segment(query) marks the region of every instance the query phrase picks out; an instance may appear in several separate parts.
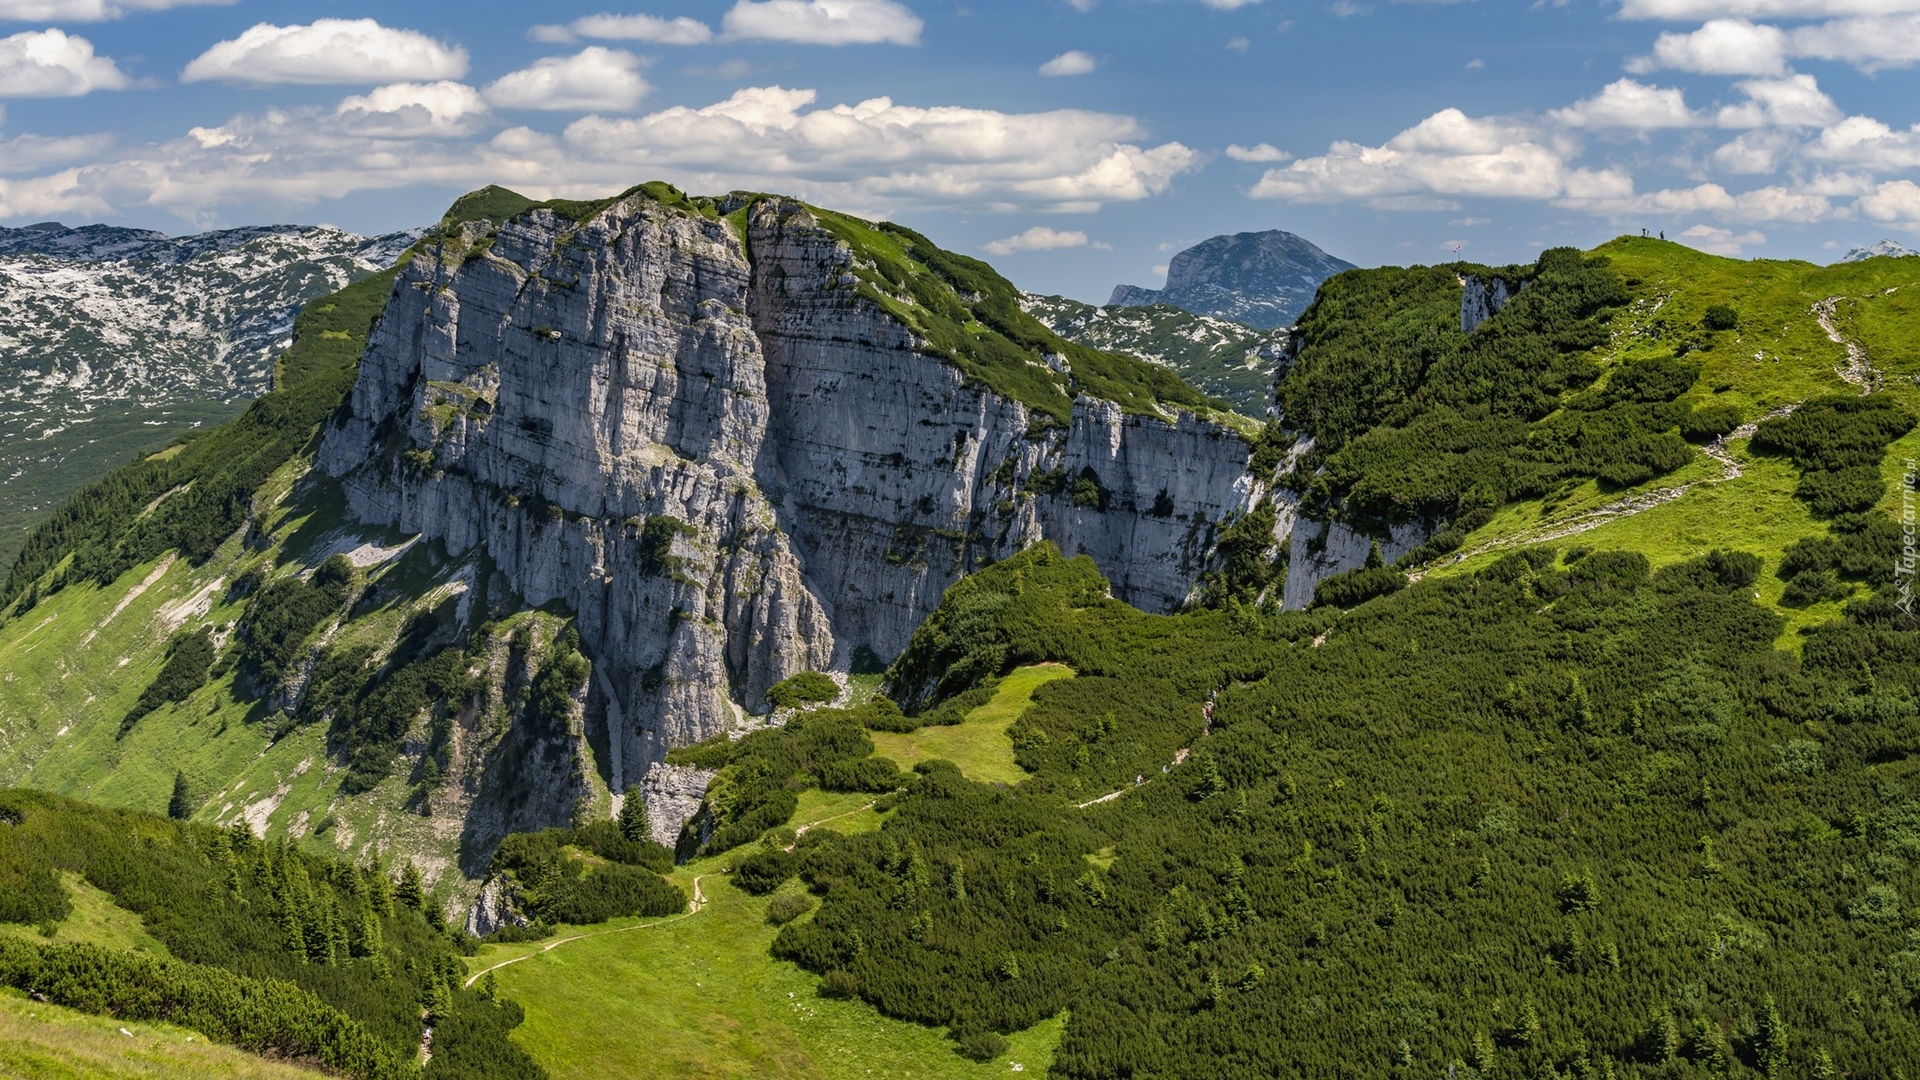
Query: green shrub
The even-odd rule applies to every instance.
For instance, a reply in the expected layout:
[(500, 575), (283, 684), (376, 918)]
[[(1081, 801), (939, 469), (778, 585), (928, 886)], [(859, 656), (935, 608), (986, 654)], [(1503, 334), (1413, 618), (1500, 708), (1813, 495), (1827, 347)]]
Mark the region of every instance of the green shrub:
[(1405, 587), (1407, 575), (1395, 569), (1384, 567), (1361, 567), (1330, 576), (1316, 585), (1313, 605), (1349, 608), (1380, 596), (1389, 595)]
[(1736, 310), (1727, 305), (1715, 304), (1707, 307), (1701, 320), (1703, 327), (1710, 331), (1721, 331), (1737, 329), (1739, 323), (1739, 317)]
[(783, 926), (799, 918), (815, 908), (816, 902), (809, 894), (802, 892), (790, 892), (777, 895), (768, 903), (767, 921), (776, 926)]
[(765, 895), (772, 892), (794, 875), (798, 868), (798, 857), (792, 852), (775, 849), (757, 851), (735, 863), (730, 881), (751, 895)]
[(1728, 435), (1738, 428), (1742, 421), (1742, 414), (1738, 407), (1727, 404), (1708, 404), (1697, 407), (1691, 411), (1681, 425), (1681, 435), (1690, 441), (1700, 443), (1710, 442)]
[(803, 705), (831, 702), (839, 696), (841, 689), (838, 683), (830, 676), (814, 671), (803, 671), (787, 678), (769, 688), (766, 694), (766, 701), (776, 709), (792, 708)]
[(1005, 1038), (992, 1031), (977, 1031), (956, 1035), (956, 1049), (962, 1056), (981, 1062), (991, 1061), (1005, 1053), (1007, 1046)]
[(121, 722), (117, 737), (124, 737), (140, 719), (164, 705), (183, 701), (206, 682), (215, 656), (210, 627), (181, 631), (170, 639), (162, 668)]

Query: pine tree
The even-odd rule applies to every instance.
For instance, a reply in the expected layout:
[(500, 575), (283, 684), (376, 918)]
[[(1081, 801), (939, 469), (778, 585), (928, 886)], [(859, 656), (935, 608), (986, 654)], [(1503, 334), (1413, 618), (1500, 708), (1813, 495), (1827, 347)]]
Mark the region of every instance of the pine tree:
[(1530, 993), (1523, 1000), (1517, 1020), (1510, 1034), (1511, 1041), (1517, 1046), (1526, 1047), (1534, 1046), (1540, 1041), (1542, 1024), (1536, 1004)]
[(1595, 713), (1589, 696), (1577, 673), (1571, 677), (1571, 687), (1568, 700), (1568, 708), (1574, 724), (1582, 731), (1595, 731)]
[(481, 995), (489, 1001), (497, 1001), (498, 988), (495, 973), (490, 969), (485, 975), (481, 984)]
[(650, 822), (644, 800), (638, 791), (629, 790), (623, 801), (618, 819), (618, 826), (622, 835), (631, 842), (643, 842), (651, 838)]
[(1811, 1080), (1835, 1080), (1839, 1075), (1830, 1050), (1823, 1047), (1816, 1054), (1810, 1074)]
[(951, 899), (957, 903), (965, 904), (967, 897), (964, 863), (956, 859), (951, 867), (949, 882), (949, 894)]
[(352, 947), (352, 956), (359, 958), (374, 957), (381, 953), (383, 945), (383, 935), (379, 918), (373, 911), (369, 910), (363, 914), (360, 924), (360, 932)]
[(385, 917), (391, 917), (394, 913), (393, 885), (384, 868), (376, 858), (368, 864), (363, 872), (365, 877), (370, 910), (374, 914)]
[(421, 873), (410, 858), (402, 867), (398, 884), (394, 891), (394, 898), (403, 906), (417, 910), (425, 910), (425, 896)]
[(1483, 1074), (1491, 1074), (1495, 1067), (1495, 1046), (1493, 1040), (1487, 1031), (1483, 1029), (1473, 1035), (1470, 1049), (1473, 1067)]
[(1758, 1029), (1754, 1043), (1756, 1063), (1763, 1074), (1771, 1080), (1783, 1075), (1786, 1069), (1789, 1034), (1773, 996), (1768, 993), (1764, 999), (1758, 1022)]
[(1369, 550), (1364, 563), (1364, 569), (1383, 569), (1385, 565), (1383, 554), (1378, 540), (1370, 541)]
[(1226, 988), (1217, 968), (1209, 972), (1206, 994), (1209, 1006), (1216, 1008), (1220, 1005), (1226, 994)]
[(1678, 1057), (1681, 1047), (1681, 1035), (1678, 1023), (1670, 1011), (1663, 1009), (1657, 1012), (1644, 1037), (1645, 1054), (1655, 1063), (1671, 1062)]
[(168, 806), (168, 816), (174, 820), (183, 821), (190, 819), (194, 814), (188, 782), (183, 771), (176, 770), (171, 796)]

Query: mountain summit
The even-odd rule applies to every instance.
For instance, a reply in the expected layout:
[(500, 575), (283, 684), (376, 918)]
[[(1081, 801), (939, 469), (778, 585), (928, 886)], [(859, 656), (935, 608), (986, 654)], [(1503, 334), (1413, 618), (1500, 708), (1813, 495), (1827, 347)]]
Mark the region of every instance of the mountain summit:
[(1108, 303), (1119, 306), (1169, 304), (1194, 313), (1236, 321), (1259, 328), (1287, 327), (1305, 309), (1323, 280), (1355, 266), (1328, 254), (1307, 239), (1281, 230), (1218, 235), (1175, 255), (1170, 262), (1166, 288), (1155, 290), (1128, 285), (1117, 285)]
[(1920, 255), (1920, 251), (1916, 251), (1892, 239), (1883, 239), (1869, 245), (1853, 249), (1840, 259), (1842, 263), (1863, 261), (1870, 258), (1883, 256), (1902, 257)]

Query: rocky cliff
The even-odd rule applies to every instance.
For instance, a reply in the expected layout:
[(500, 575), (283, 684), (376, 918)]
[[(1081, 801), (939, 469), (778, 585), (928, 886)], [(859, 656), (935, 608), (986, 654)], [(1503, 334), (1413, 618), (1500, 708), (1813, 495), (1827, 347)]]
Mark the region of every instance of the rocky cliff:
[(1329, 254), (1303, 238), (1289, 232), (1274, 230), (1216, 236), (1176, 254), (1170, 261), (1165, 289), (1154, 290), (1128, 285), (1117, 285), (1108, 303), (1119, 306), (1172, 305), (1193, 313), (1235, 321), (1259, 328), (1288, 327), (1311, 302), (1323, 280), (1355, 266)]
[(696, 206), (637, 192), (585, 213), (575, 203), (461, 227), (422, 249), (401, 272), (363, 358), (347, 412), (326, 431), (318, 465), (341, 480), (357, 517), (426, 535), (456, 552), (479, 548), (527, 605), (558, 601), (576, 613), (608, 719), (618, 792), (671, 749), (742, 725), (773, 683), (801, 669), (843, 669), (892, 658), (958, 575), (1043, 538), (1094, 557), (1122, 599), (1159, 611), (1182, 605), (1211, 558), (1216, 525), (1246, 507), (1248, 444), (1221, 417), (1074, 392), (1095, 374), (1060, 354), (1017, 345), (968, 315), (968, 333), (992, 346), (1005, 382), (1065, 388), (1072, 405), (1056, 412), (995, 390), (926, 338), (923, 300), (954, 308), (984, 302), (973, 293), (902, 282), (810, 208), (782, 198), (737, 196)]

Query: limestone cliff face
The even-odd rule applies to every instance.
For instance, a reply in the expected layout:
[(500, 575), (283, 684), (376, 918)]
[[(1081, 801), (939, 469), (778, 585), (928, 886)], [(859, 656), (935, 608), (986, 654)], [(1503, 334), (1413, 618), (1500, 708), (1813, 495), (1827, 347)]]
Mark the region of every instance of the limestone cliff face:
[(1231, 430), (1186, 414), (1148, 418), (1081, 396), (1065, 425), (1038, 422), (1025, 406), (970, 382), (855, 286), (856, 254), (799, 204), (776, 198), (734, 199), (718, 221), (635, 194), (581, 223), (536, 209), (494, 230), (484, 223), (421, 253), (403, 270), (363, 359), (347, 415), (326, 432), (318, 463), (342, 482), (356, 516), (435, 538), (455, 552), (479, 548), (528, 605), (559, 601), (576, 613), (608, 720), (616, 792), (637, 781), (667, 749), (739, 727), (773, 683), (799, 670), (845, 668), (868, 653), (890, 659), (958, 575), (1045, 537), (1096, 559), (1120, 598), (1160, 611), (1181, 605), (1209, 561), (1216, 523), (1245, 507), (1247, 444)]

